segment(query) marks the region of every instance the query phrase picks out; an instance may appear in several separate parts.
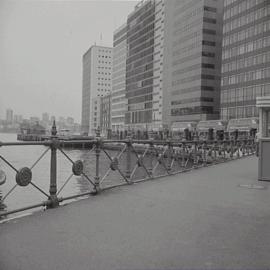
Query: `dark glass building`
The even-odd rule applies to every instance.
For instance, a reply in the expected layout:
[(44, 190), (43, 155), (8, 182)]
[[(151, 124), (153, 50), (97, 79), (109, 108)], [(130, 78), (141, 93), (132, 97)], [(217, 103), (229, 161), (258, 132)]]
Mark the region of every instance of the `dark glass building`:
[(223, 4), (223, 0), (165, 0), (164, 48), (163, 79), (163, 122), (169, 125), (175, 122), (194, 121), (217, 119), (219, 116), (221, 68), (222, 21)]
[(126, 71), (126, 87), (127, 109), (125, 116), (125, 124), (135, 128), (144, 128), (148, 123), (152, 123), (153, 91), (153, 70), (154, 38), (155, 16), (155, 1), (148, 0), (137, 5), (132, 13), (127, 17), (127, 48)]
[(258, 112), (256, 105), (256, 96), (270, 95), (270, 4), (270, 0), (224, 0), (224, 10), (222, 64), (221, 101), (221, 118), (225, 120), (232, 119), (258, 117)]

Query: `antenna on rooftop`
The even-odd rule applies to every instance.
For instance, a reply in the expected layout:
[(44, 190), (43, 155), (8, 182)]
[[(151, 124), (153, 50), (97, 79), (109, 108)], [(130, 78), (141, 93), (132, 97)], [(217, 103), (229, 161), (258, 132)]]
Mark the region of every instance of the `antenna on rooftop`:
[(102, 33), (100, 33), (100, 44), (102, 47)]

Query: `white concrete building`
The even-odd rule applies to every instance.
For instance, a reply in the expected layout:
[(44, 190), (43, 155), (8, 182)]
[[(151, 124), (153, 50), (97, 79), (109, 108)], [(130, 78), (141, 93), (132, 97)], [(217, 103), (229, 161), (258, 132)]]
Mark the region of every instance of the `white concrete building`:
[(81, 134), (95, 135), (95, 131), (99, 126), (100, 98), (111, 93), (112, 85), (111, 81), (112, 71), (112, 48), (110, 47), (99, 46), (93, 45), (83, 56), (83, 73), (82, 96), (82, 107), (81, 130)]

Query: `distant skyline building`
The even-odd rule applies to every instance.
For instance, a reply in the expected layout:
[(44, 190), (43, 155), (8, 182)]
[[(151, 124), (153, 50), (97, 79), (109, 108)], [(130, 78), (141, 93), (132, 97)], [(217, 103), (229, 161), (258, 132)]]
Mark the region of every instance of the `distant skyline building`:
[(66, 121), (66, 119), (62, 116), (61, 115), (58, 119), (58, 122), (63, 123), (67, 122)]
[(113, 56), (112, 79), (112, 83), (111, 106), (111, 122), (112, 130), (115, 131), (119, 130), (124, 130), (125, 122), (125, 113), (127, 108), (126, 89), (126, 69), (127, 47), (127, 25), (126, 23), (114, 31), (113, 38)]
[(74, 123), (75, 122), (73, 117), (67, 117), (66, 122), (68, 125), (73, 125)]
[(207, 120), (218, 119), (219, 115), (220, 95), (221, 59), (222, 29), (223, 0), (165, 0), (164, 38), (163, 85), (163, 101), (162, 122), (169, 126), (174, 122)]
[(7, 123), (12, 123), (13, 121), (13, 110), (11, 109), (6, 109), (6, 119)]
[(81, 126), (81, 130), (82, 134), (95, 135), (95, 131), (98, 127), (99, 122), (97, 118), (98, 111), (101, 108), (97, 108), (97, 104), (101, 102), (96, 99), (111, 93), (111, 89), (112, 57), (112, 48), (108, 47), (93, 45), (83, 56), (83, 72), (82, 95), (82, 109)]
[(24, 116), (15, 114), (13, 119), (14, 123), (22, 123), (23, 119), (23, 117)]
[(51, 116), (50, 118), (50, 122), (53, 123), (53, 121), (57, 120), (56, 119), (56, 117), (55, 116)]
[(42, 113), (42, 122), (47, 123), (49, 122), (49, 114), (47, 113)]
[(260, 0), (224, 0), (223, 44), (222, 57), (222, 75), (221, 98), (221, 118), (225, 120), (240, 118), (245, 118), (258, 117), (258, 111), (256, 107), (256, 97), (266, 95), (270, 95), (270, 7), (270, 1)]
[(36, 123), (40, 121), (40, 118), (35, 116), (31, 116), (29, 119), (31, 123), (35, 124)]

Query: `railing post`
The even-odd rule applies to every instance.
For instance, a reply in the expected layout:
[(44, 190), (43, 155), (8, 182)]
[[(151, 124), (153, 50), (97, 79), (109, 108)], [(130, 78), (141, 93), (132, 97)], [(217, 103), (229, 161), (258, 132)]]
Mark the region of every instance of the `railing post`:
[(250, 154), (250, 150), (249, 141), (247, 138), (246, 143), (246, 150), (248, 156)]
[(150, 174), (153, 178), (153, 162), (154, 148), (153, 139), (151, 139), (149, 149), (150, 150), (149, 153), (150, 164), (149, 171)]
[(132, 131), (128, 130), (127, 139), (127, 146), (126, 163), (126, 177), (130, 182), (131, 172), (131, 153), (132, 143), (131, 132)]
[(246, 151), (246, 155), (249, 155), (249, 143), (248, 139), (245, 139)]
[(185, 167), (185, 144), (186, 143), (182, 142), (182, 147), (181, 151), (182, 155), (182, 159), (181, 166), (184, 167)]
[(226, 140), (227, 139), (223, 140), (223, 157), (225, 161), (226, 158)]
[(47, 204), (47, 208), (53, 208), (58, 206), (59, 204), (59, 202), (57, 196), (57, 150), (58, 140), (56, 136), (57, 132), (56, 126), (54, 120), (53, 125), (51, 131), (51, 152), (50, 171), (50, 186), (49, 190), (50, 196), (49, 200), (50, 202), (48, 206)]
[(217, 162), (217, 153), (218, 143), (216, 140), (214, 143), (214, 161)]
[(252, 155), (253, 153), (253, 148), (251, 139), (248, 139), (248, 145), (249, 151), (249, 155)]
[(196, 139), (194, 142), (194, 155), (193, 162), (193, 166), (196, 168), (198, 164), (198, 156), (197, 158), (198, 153), (197, 138)]
[(236, 141), (237, 149), (237, 158), (240, 158), (240, 145), (239, 141)]
[(169, 139), (171, 138), (167, 139), (168, 151), (168, 156), (167, 167), (168, 171), (171, 171), (172, 167), (171, 169), (172, 155), (172, 148), (171, 139)]
[(230, 143), (230, 149), (231, 147), (230, 152), (230, 158), (233, 159), (233, 156), (234, 144), (232, 139)]
[(95, 178), (94, 185), (95, 183), (94, 190), (94, 194), (98, 194), (96, 193), (100, 192), (100, 174), (99, 170), (100, 162), (101, 142), (100, 131), (99, 126), (98, 129), (96, 131), (96, 145), (95, 149), (96, 159), (96, 166), (95, 175), (94, 180)]
[(242, 153), (243, 157), (244, 157), (246, 153), (246, 149), (245, 140), (243, 140), (242, 143), (243, 150)]
[(252, 154), (256, 154), (256, 144), (255, 139), (251, 139), (252, 150)]
[(204, 141), (203, 146), (203, 158), (204, 166), (208, 165), (207, 164), (207, 157), (206, 153), (207, 145), (206, 141)]

